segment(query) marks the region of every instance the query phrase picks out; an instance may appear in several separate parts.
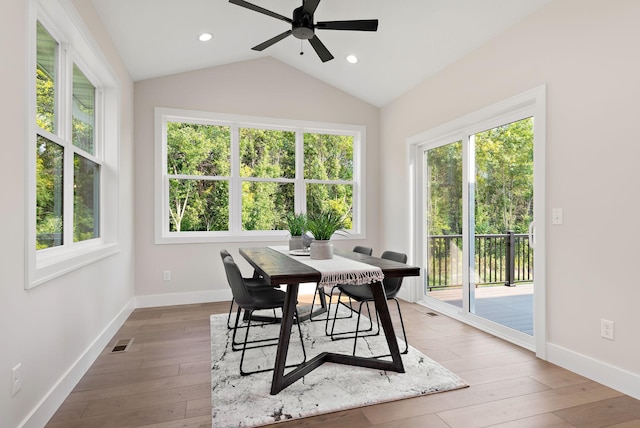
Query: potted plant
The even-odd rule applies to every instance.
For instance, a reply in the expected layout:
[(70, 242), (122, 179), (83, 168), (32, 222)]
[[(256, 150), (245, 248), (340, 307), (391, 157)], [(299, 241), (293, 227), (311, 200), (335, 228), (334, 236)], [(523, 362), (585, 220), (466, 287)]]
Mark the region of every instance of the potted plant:
[(310, 257), (313, 259), (331, 259), (333, 256), (333, 244), (329, 241), (333, 235), (344, 227), (344, 217), (334, 212), (329, 211), (313, 215), (310, 215), (307, 221), (307, 229), (313, 234), (314, 238), (310, 246)]
[(286, 221), (288, 230), (290, 235), (289, 244), (289, 249), (294, 250), (303, 249), (303, 243), (302, 236), (306, 230), (307, 224), (307, 217), (305, 213), (291, 213), (286, 216)]

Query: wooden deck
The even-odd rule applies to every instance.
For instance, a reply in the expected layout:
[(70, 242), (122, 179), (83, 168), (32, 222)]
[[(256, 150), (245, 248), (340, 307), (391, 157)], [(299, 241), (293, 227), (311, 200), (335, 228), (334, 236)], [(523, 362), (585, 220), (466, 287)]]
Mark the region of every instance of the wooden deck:
[[(475, 294), (476, 298), (475, 314), (482, 317), (527, 334), (533, 335), (533, 283), (523, 283), (512, 287), (500, 286), (485, 286), (476, 288)], [(452, 289), (450, 290), (439, 290), (429, 292), (429, 296), (456, 306), (462, 308), (462, 289)]]

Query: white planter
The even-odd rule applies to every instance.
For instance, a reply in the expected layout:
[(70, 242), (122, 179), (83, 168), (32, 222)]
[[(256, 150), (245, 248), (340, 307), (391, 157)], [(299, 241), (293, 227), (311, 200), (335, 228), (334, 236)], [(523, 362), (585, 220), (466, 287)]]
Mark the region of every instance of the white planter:
[(333, 243), (328, 240), (315, 240), (311, 242), (310, 249), (310, 259), (329, 259), (333, 258)]
[(296, 250), (303, 249), (303, 243), (302, 236), (291, 236), (289, 240), (289, 250)]

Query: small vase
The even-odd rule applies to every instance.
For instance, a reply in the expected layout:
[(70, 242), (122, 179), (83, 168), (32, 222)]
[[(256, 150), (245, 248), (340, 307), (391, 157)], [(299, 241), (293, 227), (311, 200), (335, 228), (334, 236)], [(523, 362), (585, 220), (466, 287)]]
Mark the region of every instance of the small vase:
[(289, 250), (296, 250), (303, 249), (303, 243), (302, 236), (291, 236), (289, 240)]
[(314, 240), (310, 246), (310, 259), (333, 259), (333, 243), (329, 240)]

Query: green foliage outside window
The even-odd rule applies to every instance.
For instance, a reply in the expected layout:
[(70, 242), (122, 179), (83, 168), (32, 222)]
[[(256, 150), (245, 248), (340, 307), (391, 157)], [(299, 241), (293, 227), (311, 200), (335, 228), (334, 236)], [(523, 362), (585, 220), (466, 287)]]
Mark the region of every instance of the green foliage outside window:
[(509, 229), (517, 233), (526, 233), (533, 218), (533, 119), (529, 118), (491, 129), (475, 135), (476, 187), (475, 230), (477, 234), (488, 234), (503, 233)]
[[(36, 148), (36, 250), (63, 245), (64, 228), (72, 224), (65, 225), (63, 219), (65, 192), (73, 192), (73, 241), (81, 241), (100, 237), (99, 209), (100, 191), (100, 170), (99, 165), (73, 150), (69, 142), (64, 140), (58, 131), (71, 123), (72, 141), (73, 145), (95, 156), (94, 128), (95, 124), (95, 88), (74, 63), (73, 68), (71, 114), (69, 118), (66, 107), (60, 112), (56, 112), (56, 93), (63, 85), (57, 80), (58, 54), (59, 45), (39, 21), (37, 27), (36, 82), (36, 125), (43, 131), (37, 131)], [(64, 189), (64, 174), (73, 174), (73, 188)], [(66, 172), (63, 168), (66, 156), (73, 156), (73, 169)], [(47, 131), (55, 136), (54, 140), (44, 136)]]
[(95, 154), (94, 139), (95, 107), (95, 88), (78, 67), (74, 63), (73, 70), (73, 86), (72, 109), (72, 140), (74, 145), (93, 155)]
[(40, 135), (37, 139), (36, 156), (36, 241), (36, 249), (42, 249), (63, 244), (63, 148), (57, 144), (50, 141)]
[[(229, 211), (228, 207), (229, 187), (228, 180), (213, 180), (209, 178), (227, 177), (231, 174), (230, 157), (230, 131), (229, 127), (179, 123), (167, 123), (167, 172), (172, 175), (184, 175), (193, 177), (182, 179), (169, 179), (170, 231), (224, 231), (229, 229)], [(197, 179), (200, 177), (209, 179)]]
[[(304, 179), (327, 180), (340, 180), (349, 181), (353, 179), (354, 169), (353, 137), (348, 136), (305, 133), (304, 138)], [(332, 212), (344, 219), (344, 229), (351, 229), (353, 224), (353, 186), (349, 184), (331, 184), (309, 183), (307, 187), (307, 214), (312, 215), (317, 215), (321, 213)]]
[(56, 133), (55, 124), (55, 105), (57, 54), (58, 44), (42, 25), (38, 21), (37, 26), (37, 57), (36, 80), (36, 124), (42, 129), (52, 133)]
[[(296, 132), (253, 128), (238, 128), (238, 146), (239, 154), (237, 174), (241, 184), (241, 209), (239, 220), (243, 231), (266, 230), (288, 230), (287, 216), (295, 210), (295, 181), (301, 177), (315, 182), (305, 184), (308, 213), (330, 211), (346, 218), (346, 228), (352, 227), (353, 195), (353, 137), (336, 135), (304, 134), (304, 169), (296, 176)], [(169, 217), (170, 231), (230, 231), (230, 210), (232, 173), (231, 168), (231, 127), (177, 122), (168, 122), (167, 127), (167, 173), (169, 177)]]
[[(240, 177), (295, 179), (295, 133), (290, 131), (269, 130), (249, 128), (240, 128)], [(294, 210), (294, 196), (295, 188), (293, 183), (285, 183), (254, 181), (242, 181), (242, 230), (281, 230), (286, 229), (286, 215)]]
[(77, 154), (74, 157), (74, 242), (82, 241), (99, 237), (99, 215), (100, 211), (99, 196), (99, 184), (100, 172), (99, 165)]
[[(475, 168), (473, 172), (474, 205), (473, 222), (475, 241), (476, 273), (480, 272), (480, 263), (483, 269), (476, 279), (476, 283), (495, 282), (495, 278), (504, 278), (506, 267), (504, 238), (487, 247), (482, 245), (477, 235), (504, 235), (508, 230), (519, 234), (526, 233), (533, 216), (533, 117), (483, 131), (473, 135)], [(463, 187), (463, 143), (459, 141), (428, 150), (426, 160), (428, 194), (426, 224), (429, 239), (428, 279), (430, 287), (460, 285), (462, 269)], [(518, 241), (515, 248), (515, 265), (532, 256), (532, 250), (525, 248), (526, 242)]]
[[(533, 217), (533, 119), (529, 118), (475, 134), (475, 234), (501, 234), (511, 229), (517, 233), (526, 233)], [(429, 235), (441, 235), (462, 234), (462, 142), (457, 142), (430, 150), (427, 162), (429, 178), (429, 194), (428, 231)]]
[(429, 150), (426, 164), (429, 180), (429, 191), (427, 225), (428, 235), (451, 235), (462, 234), (462, 142), (459, 141)]

